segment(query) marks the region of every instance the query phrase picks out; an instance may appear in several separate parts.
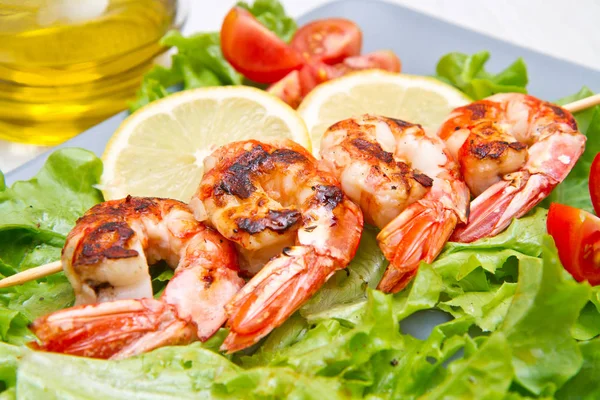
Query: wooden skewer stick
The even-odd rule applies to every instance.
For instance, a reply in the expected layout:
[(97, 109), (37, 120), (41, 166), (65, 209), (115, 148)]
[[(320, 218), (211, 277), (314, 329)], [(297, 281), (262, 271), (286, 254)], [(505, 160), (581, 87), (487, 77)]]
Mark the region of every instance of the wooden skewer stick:
[[(62, 269), (61, 261), (56, 261), (51, 263), (30, 269), (0, 280), (0, 288), (4, 288), (22, 284), (29, 281), (45, 277), (61, 271)], [(574, 113), (600, 104), (600, 93), (562, 106), (562, 108)]]
[(561, 107), (573, 113), (595, 106), (600, 104), (600, 93), (599, 93), (577, 101), (567, 104)]
[(4, 288), (19, 285), (29, 281), (45, 277), (61, 271), (62, 267), (61, 261), (56, 261), (51, 263), (43, 265), (38, 267), (32, 268), (0, 280), (0, 288)]

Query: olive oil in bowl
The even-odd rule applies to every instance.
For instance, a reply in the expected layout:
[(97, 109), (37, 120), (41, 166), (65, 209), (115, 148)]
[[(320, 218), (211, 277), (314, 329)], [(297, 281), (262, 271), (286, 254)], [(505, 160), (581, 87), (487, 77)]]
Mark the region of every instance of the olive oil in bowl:
[(154, 57), (162, 51), (158, 42), (165, 32), (176, 24), (177, 0), (0, 0), (0, 138), (36, 144), (54, 144), (62, 142), (126, 107), (126, 102), (133, 97), (143, 74), (152, 64)]

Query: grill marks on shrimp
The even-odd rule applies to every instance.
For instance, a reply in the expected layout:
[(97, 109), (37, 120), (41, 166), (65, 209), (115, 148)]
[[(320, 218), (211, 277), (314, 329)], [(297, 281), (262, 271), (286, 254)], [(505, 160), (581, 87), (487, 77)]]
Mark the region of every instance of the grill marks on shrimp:
[(88, 226), (85, 238), (78, 246), (73, 257), (73, 266), (93, 265), (108, 259), (119, 259), (132, 258), (138, 256), (138, 251), (127, 248), (131, 239), (136, 233), (125, 220), (126, 216), (136, 215), (140, 216), (157, 213), (157, 205), (151, 198), (140, 198), (128, 196), (123, 202), (109, 202), (98, 204), (91, 209), (82, 217), (78, 219), (77, 224)]
[(135, 233), (126, 222), (110, 222), (102, 224), (90, 232), (82, 242), (81, 250), (76, 256), (72, 265), (88, 265), (95, 264), (106, 259), (112, 259), (129, 258), (138, 256), (138, 251), (126, 248), (126, 246)]
[(264, 150), (263, 146), (257, 145), (236, 158), (235, 162), (224, 171), (222, 180), (215, 185), (214, 191), (217, 196), (225, 194), (233, 195), (242, 199), (247, 199), (258, 189), (252, 182), (254, 176), (263, 172), (272, 171), (278, 163), (291, 164), (308, 161), (305, 156), (292, 150), (284, 149), (278, 149), (270, 153)]
[[(494, 140), (499, 138), (498, 132), (502, 132), (502, 128), (493, 122), (481, 122), (472, 126), (473, 135), (467, 139), (470, 151), (475, 157), (481, 160), (488, 159), (497, 160), (506, 156), (508, 151), (513, 150), (517, 152), (527, 151), (527, 144), (518, 141)], [(500, 137), (504, 138), (505, 134)]]
[[(225, 168), (222, 179), (214, 185), (213, 191), (217, 199), (226, 194), (237, 197), (243, 200), (249, 199), (258, 189), (257, 178), (263, 175), (267, 175), (282, 166), (290, 166), (309, 162), (306, 156), (290, 149), (281, 148), (273, 150), (269, 153), (262, 145), (258, 144), (235, 158), (230, 166)], [(293, 207), (279, 210), (270, 209), (264, 213), (259, 213), (250, 217), (233, 218), (238, 230), (253, 235), (268, 230), (278, 233), (284, 233), (297, 227), (301, 219), (301, 213)], [(256, 202), (259, 208), (264, 207), (268, 200), (262, 197)]]
[[(407, 164), (401, 161), (394, 160), (393, 153), (384, 151), (379, 142), (374, 142), (361, 138), (356, 138), (351, 140), (351, 144), (358, 150), (357, 156), (362, 157), (366, 157), (370, 156), (375, 158), (392, 167), (396, 167), (399, 172), (393, 174), (395, 179), (392, 181), (401, 181), (404, 185), (408, 184), (405, 178), (407, 175), (415, 180), (424, 187), (428, 188), (432, 186), (433, 182), (433, 179), (424, 174), (414, 170)], [(405, 127), (410, 127), (416, 125), (399, 120), (392, 119), (398, 126)], [(381, 174), (385, 175), (377, 165), (373, 166), (375, 169), (374, 174)], [(391, 185), (396, 187), (399, 185)]]
[(402, 128), (406, 128), (410, 127), (417, 126), (421, 129), (421, 125), (420, 124), (416, 124), (402, 120), (394, 118), (386, 117), (388, 119), (394, 122), (398, 127)]
[[(416, 142), (409, 136), (406, 143), (398, 140), (402, 132), (411, 132), (417, 136), (423, 131), (420, 125), (396, 119), (366, 115), (359, 118), (348, 119), (337, 123), (328, 129), (329, 133), (321, 145), (325, 152), (322, 156), (321, 168), (338, 174), (344, 193), (349, 196), (364, 209), (371, 208), (379, 210), (378, 212), (366, 212), (366, 222), (382, 227), (410, 203), (424, 196), (434, 184), (434, 179), (429, 172), (424, 173), (409, 162), (410, 157), (427, 157), (421, 148), (411, 148)], [(426, 162), (419, 165), (428, 165)]]
[(486, 115), (487, 109), (487, 105), (485, 101), (483, 101), (476, 103), (472, 103), (464, 107), (465, 110), (469, 110), (471, 113), (471, 118), (474, 120), (478, 120), (484, 118)]
[(317, 202), (321, 205), (325, 206), (326, 209), (330, 210), (334, 210), (344, 199), (343, 192), (339, 187), (331, 185), (315, 185), (315, 198)]
[(368, 155), (372, 156), (388, 164), (392, 163), (394, 161), (393, 154), (389, 152), (384, 151), (379, 143), (374, 143), (364, 139), (360, 138), (354, 138), (351, 142), (354, 147)]
[(485, 142), (472, 141), (470, 143), (471, 152), (478, 158), (481, 159), (488, 158), (497, 159), (504, 155), (507, 149), (512, 149), (518, 151), (526, 150), (527, 146), (525, 144), (518, 142), (507, 142), (503, 141)]
[(558, 106), (544, 101), (544, 105), (550, 108), (559, 118), (563, 118), (565, 123), (566, 123), (574, 130), (578, 130), (577, 123), (575, 119), (572, 115), (566, 115), (565, 110)]
[(223, 178), (215, 187), (215, 194), (220, 195), (224, 193), (246, 199), (250, 197), (256, 190), (256, 186), (251, 182), (251, 174), (260, 168), (260, 167), (269, 156), (262, 146), (255, 146), (250, 150), (239, 156), (236, 160), (224, 173)]
[(239, 229), (250, 234), (260, 233), (266, 229), (276, 232), (284, 232), (296, 226), (300, 220), (301, 216), (300, 212), (296, 210), (269, 210), (266, 217), (261, 217), (239, 218), (235, 221)]
[(424, 187), (429, 188), (433, 186), (433, 179), (428, 176), (424, 174), (415, 172), (412, 177), (415, 180), (419, 183)]

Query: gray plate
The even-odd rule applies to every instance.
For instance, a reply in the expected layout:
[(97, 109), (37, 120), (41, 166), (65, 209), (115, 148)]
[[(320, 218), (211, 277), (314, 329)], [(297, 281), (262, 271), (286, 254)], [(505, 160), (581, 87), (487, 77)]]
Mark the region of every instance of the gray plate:
[[(427, 75), (434, 75), (436, 63), (442, 55), (452, 51), (472, 53), (482, 50), (489, 50), (492, 56), (488, 66), (492, 70), (499, 70), (513, 62), (517, 57), (522, 57), (527, 63), (530, 79), (529, 90), (531, 94), (549, 100), (554, 100), (576, 92), (586, 85), (593, 91), (600, 91), (600, 71), (594, 70), (545, 55), (474, 32), (394, 4), (376, 1), (350, 0), (342, 0), (328, 4), (316, 9), (299, 19), (300, 24), (319, 18), (332, 17), (344, 17), (357, 22), (364, 32), (364, 52), (380, 49), (393, 49), (400, 57), (403, 64), (403, 71), (410, 74)], [(81, 147), (92, 151), (99, 155), (103, 152), (105, 145), (112, 134), (128, 114), (120, 113), (57, 147)], [(50, 151), (7, 174), (6, 179), (7, 184), (32, 177), (44, 163)]]
[[(357, 22), (364, 32), (364, 52), (387, 48), (394, 50), (401, 58), (404, 72), (421, 75), (434, 75), (436, 63), (442, 55), (452, 51), (472, 53), (482, 50), (489, 50), (492, 56), (488, 66), (491, 71), (499, 70), (513, 62), (516, 58), (521, 57), (526, 61), (530, 77), (529, 92), (544, 99), (554, 100), (576, 92), (586, 85), (593, 91), (600, 91), (600, 72), (548, 56), (483, 35), (436, 19), (400, 6), (377, 1), (341, 0), (321, 7), (300, 18), (300, 24), (319, 18), (332, 17), (344, 17)], [(92, 151), (100, 155), (110, 137), (128, 114), (120, 113), (83, 133), (58, 147), (81, 147)], [(449, 315), (433, 310), (418, 313), (402, 321), (401, 327), (403, 331), (422, 339), (427, 337), (433, 326), (450, 319)], [(50, 152), (48, 152), (6, 175), (7, 185), (17, 180), (29, 179), (40, 169)]]

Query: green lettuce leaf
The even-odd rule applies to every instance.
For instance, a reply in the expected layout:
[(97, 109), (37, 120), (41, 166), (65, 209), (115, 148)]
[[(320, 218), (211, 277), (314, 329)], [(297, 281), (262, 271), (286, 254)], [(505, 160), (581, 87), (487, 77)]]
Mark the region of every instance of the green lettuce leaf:
[[(423, 341), (414, 338), (409, 335), (404, 335), (405, 348), (384, 355), (388, 357), (394, 355), (388, 363), (378, 364), (379, 359), (373, 359), (370, 366), (383, 381), (376, 380), (374, 385), (366, 391), (380, 398), (401, 399), (407, 398), (414, 399), (431, 392), (448, 377), (448, 371), (444, 365), (453, 359), (462, 359), (458, 352), (462, 349), (466, 350), (474, 347), (475, 343), (467, 333), (473, 321), (467, 318), (461, 318), (441, 324), (435, 327), (427, 339)], [(381, 369), (386, 372), (382, 374), (376, 371)]]
[[(181, 70), (183, 70), (183, 66), (187, 65), (188, 69), (193, 69), (198, 77), (204, 68), (214, 73), (209, 79), (215, 80), (215, 75), (222, 84), (241, 84), (241, 76), (224, 58), (221, 51), (219, 33), (202, 33), (193, 35), (189, 37), (184, 37), (177, 31), (169, 31), (161, 40), (161, 44), (168, 46), (173, 46), (177, 48), (179, 57), (175, 57), (174, 64), (179, 65)], [(182, 76), (185, 76), (184, 71), (182, 71)]]
[(600, 286), (596, 286), (591, 289), (589, 301), (581, 312), (577, 322), (573, 328), (572, 333), (573, 337), (578, 340), (588, 340), (600, 335)]
[[(445, 381), (430, 392), (426, 398), (520, 398), (527, 395), (540, 396), (551, 396), (580, 370), (582, 359), (578, 346), (571, 333), (581, 309), (591, 294), (588, 285), (577, 283), (565, 272), (560, 264), (556, 250), (549, 236), (543, 235), (541, 258), (528, 255), (518, 257), (518, 282), (511, 285), (511, 302), (495, 333), (488, 339), (480, 336), (475, 339), (484, 343), (472, 355), (466, 354), (465, 359), (451, 363)], [(468, 310), (463, 313), (477, 321), (481, 312), (469, 312), (468, 300), (474, 301), (473, 309), (486, 309), (479, 305), (481, 293), (466, 299), (468, 293), (454, 298), (463, 300), (460, 305)], [(495, 292), (508, 291), (506, 282)], [(505, 393), (509, 387), (522, 392)], [(465, 353), (472, 351), (465, 345)], [(485, 376), (492, 371), (494, 376)]]
[(17, 182), (11, 187), (0, 191), (0, 262), (2, 275), (8, 275), (21, 271), (27, 268), (58, 259), (66, 235), (74, 225), (75, 221), (88, 209), (102, 200), (102, 195), (95, 187), (102, 172), (102, 162), (90, 152), (79, 149), (63, 149), (57, 151), (50, 156), (44, 166), (35, 177), (28, 181)]
[(278, 0), (255, 0), (252, 5), (242, 1), (237, 3), (237, 6), (244, 8), (254, 15), (263, 25), (282, 39), (287, 42), (291, 41), (297, 27), (295, 22), (292, 18), (287, 16), (283, 7)]
[(578, 374), (567, 382), (556, 394), (556, 399), (561, 400), (591, 400), (600, 398), (600, 385), (598, 385), (598, 378), (600, 375), (600, 339), (593, 340), (579, 343), (579, 349), (583, 358), (583, 364)]
[(491, 74), (485, 70), (485, 65), (491, 55), (486, 51), (482, 51), (471, 55), (456, 52), (447, 54), (440, 59), (436, 68), (437, 78), (446, 82), (456, 87), (475, 100), (481, 99), (497, 93), (510, 92), (526, 93), (526, 87), (528, 82), (527, 71), (524, 61), (520, 58), (498, 74)]
[(272, 368), (268, 367), (243, 370), (224, 357), (197, 344), (183, 347), (167, 347), (136, 357), (120, 361), (108, 361), (33, 351), (0, 343), (0, 382), (10, 391), (16, 390), (20, 398), (71, 399), (109, 398), (114, 399), (195, 399), (199, 398), (232, 399), (296, 398), (305, 399), (344, 399), (348, 398), (339, 381), (329, 378), (302, 375), (289, 368)]
[[(269, 357), (269, 355), (289, 346), (299, 341), (305, 335), (309, 328), (309, 324), (306, 319), (301, 316), (298, 311), (285, 321), (281, 326), (277, 328), (271, 333), (260, 347), (259, 352), (265, 354)], [(253, 360), (247, 359), (250, 363), (255, 364), (257, 360), (262, 360), (262, 355), (257, 355)], [(258, 361), (258, 365), (262, 365), (262, 361)]]
[(495, 237), (482, 239), (470, 244), (458, 243), (448, 243), (442, 253), (432, 265), (434, 271), (440, 278), (443, 284), (439, 295), (442, 300), (437, 306), (457, 318), (468, 316), (473, 318), (476, 325), (484, 331), (491, 332), (496, 330), (506, 315), (515, 293), (517, 277), (523, 262), (531, 258), (537, 258), (542, 252), (545, 233), (546, 210), (538, 209), (531, 214), (515, 221), (503, 232)]
[[(0, 193), (0, 274), (6, 276), (59, 259), (66, 235), (74, 225), (76, 220), (88, 209), (102, 200), (102, 194), (93, 186), (98, 183), (102, 170), (101, 161), (90, 152), (79, 149), (62, 149), (53, 153), (36, 176), (28, 181), (17, 182), (10, 188), (4, 188)], [(35, 282), (0, 290), (0, 340), (11, 343), (21, 343), (33, 339), (27, 327), (28, 323), (39, 316), (69, 306), (73, 303), (73, 290), (64, 275), (59, 273)]]
[[(129, 103), (131, 113), (154, 101), (167, 96), (175, 91), (210, 86), (239, 85), (243, 84), (243, 76), (234, 69), (225, 59), (221, 50), (219, 32), (199, 33), (186, 37), (182, 36), (178, 31), (169, 31), (161, 40), (161, 45), (176, 48), (178, 52), (171, 57), (171, 67), (156, 66), (144, 75), (141, 85), (134, 100)], [(296, 25), (294, 20), (286, 15), (283, 7), (278, 0), (257, 0), (251, 5), (242, 1), (237, 4), (252, 13), (263, 25), (283, 39), (289, 42), (296, 29)]]
[(334, 378), (310, 376), (299, 374), (290, 368), (256, 368), (249, 370), (244, 370), (219, 377), (214, 384), (211, 393), (211, 398), (236, 399), (300, 399), (313, 400), (331, 399), (335, 400), (350, 399), (349, 395), (339, 380)]
[(150, 272), (153, 294), (154, 292), (154, 298), (159, 299), (166, 287), (169, 281), (174, 275), (174, 270), (168, 266), (169, 265), (165, 262), (162, 261), (154, 265), (150, 266)]
[(406, 290), (399, 293), (394, 297), (394, 311), (397, 319), (401, 320), (413, 314), (417, 311), (431, 309), (435, 307), (444, 288), (444, 283), (440, 275), (435, 271), (431, 265), (422, 263), (417, 274)]
[(130, 112), (133, 112), (142, 107), (152, 102), (165, 97), (169, 95), (168, 86), (159, 81), (145, 76), (136, 94), (136, 98), (128, 103)]
[(430, 392), (420, 398), (426, 400), (443, 399), (447, 400), (456, 399), (500, 399), (504, 397), (511, 383), (514, 373), (511, 365), (510, 350), (507, 338), (501, 333), (495, 333), (472, 356), (465, 359), (456, 361), (450, 364), (449, 372), (443, 382)]
[(116, 362), (40, 352), (27, 351), (19, 364), (17, 375), (17, 393), (24, 398), (64, 399), (62, 398), (81, 399), (97, 398), (100, 394), (103, 398), (120, 399), (142, 398), (155, 399), (209, 398), (214, 380), (221, 376), (238, 372), (239, 368), (224, 357), (195, 345), (184, 347), (163, 348), (141, 356)]
[(6, 344), (0, 342), (0, 399), (16, 398), (17, 369), (24, 350), (19, 347)]
[[(593, 213), (593, 209), (589, 193), (588, 183), (590, 168), (594, 158), (600, 151), (600, 106), (596, 106), (574, 114), (577, 121), (579, 130), (587, 136), (586, 148), (579, 160), (565, 180), (556, 187), (550, 195), (546, 198), (542, 204), (547, 207), (553, 202), (561, 203), (586, 210)], [(581, 91), (574, 95), (562, 99), (557, 102), (559, 104), (566, 104), (590, 96), (594, 93), (585, 87)]]
[(172, 86), (182, 84), (182, 90), (208, 86), (237, 85), (242, 84), (242, 77), (224, 58), (221, 51), (219, 33), (199, 33), (185, 38), (177, 31), (169, 31), (161, 40), (161, 45), (176, 47), (179, 52), (172, 56), (171, 67), (156, 66), (145, 75), (135, 100), (130, 103), (130, 111), (132, 112), (153, 101), (167, 96), (177, 89)]
[[(10, 188), (6, 188), (0, 192), (0, 214), (2, 218), (0, 222), (0, 232), (19, 229), (28, 230), (51, 242), (53, 238), (62, 237), (68, 233), (73, 226), (76, 219), (80, 217), (88, 208), (102, 200), (100, 192), (92, 186), (97, 183), (102, 171), (102, 162), (90, 152), (85, 150), (70, 148), (56, 151), (48, 159), (44, 166), (35, 177), (28, 181), (17, 182)], [(2, 260), (6, 260), (5, 246), (15, 246), (11, 243), (4, 243), (1, 250)]]
[(250, 357), (244, 357), (240, 360), (245, 368), (286, 367), (306, 376), (336, 378), (344, 388), (358, 398), (369, 396), (373, 398), (403, 398), (420, 395), (440, 381), (445, 375), (444, 363), (454, 356), (470, 339), (466, 333), (472, 324), (471, 319), (456, 320), (437, 326), (427, 340), (420, 340), (408, 335), (402, 335), (398, 328), (398, 322), (393, 310), (393, 296), (369, 289), (363, 315), (354, 325), (342, 320), (332, 319), (324, 320), (309, 328), (305, 326), (299, 338), (271, 351), (266, 350), (266, 346)]
[[(590, 126), (590, 123), (593, 117), (596, 112), (597, 107), (591, 107), (584, 110), (578, 112), (574, 114), (574, 116), (577, 122), (578, 128), (581, 132), (586, 132)], [(556, 101), (556, 104), (563, 105), (571, 103), (588, 97), (594, 94), (588, 87), (582, 87), (579, 92), (573, 94), (562, 98)]]
[(531, 257), (521, 260), (517, 288), (514, 298), (501, 327), (511, 346), (513, 357), (512, 363), (515, 370), (516, 380), (520, 385), (535, 395), (551, 395), (579, 370), (583, 361), (576, 342), (571, 335), (571, 330), (575, 323), (581, 310), (589, 297), (590, 289), (588, 285), (577, 283), (561, 266), (554, 244), (550, 236), (545, 236), (542, 259)]
[(490, 285), (490, 291), (483, 291), (467, 292), (439, 304), (440, 308), (456, 317), (460, 317), (464, 315), (469, 315), (475, 318), (477, 325), (484, 331), (490, 332), (495, 331), (503, 320), (513, 299), (517, 284), (505, 282), (498, 287), (494, 285)]
[(12, 310), (5, 306), (0, 306), (0, 341), (15, 344), (22, 344), (33, 339), (33, 335), (29, 331), (27, 327), (30, 321), (17, 311)]

